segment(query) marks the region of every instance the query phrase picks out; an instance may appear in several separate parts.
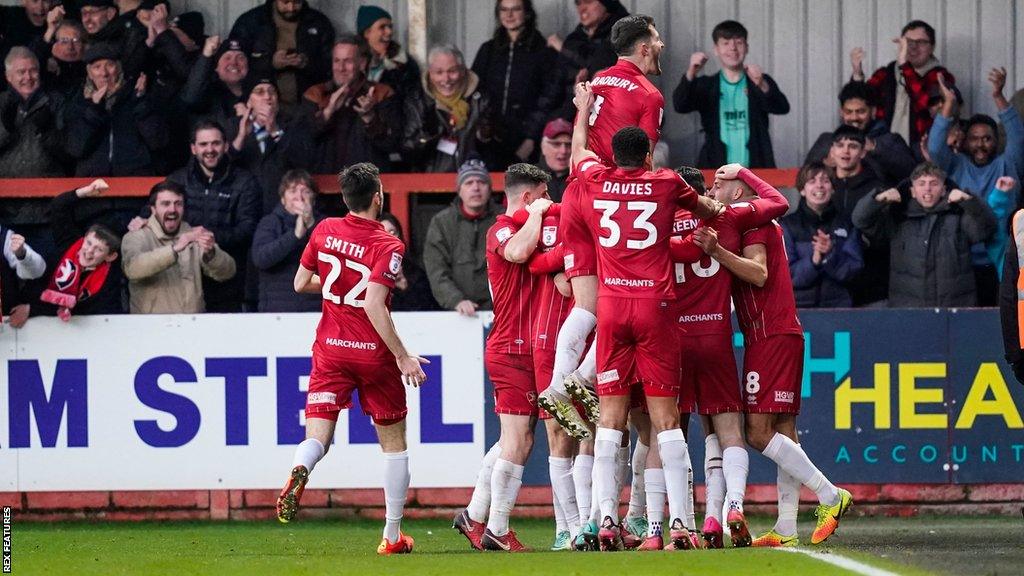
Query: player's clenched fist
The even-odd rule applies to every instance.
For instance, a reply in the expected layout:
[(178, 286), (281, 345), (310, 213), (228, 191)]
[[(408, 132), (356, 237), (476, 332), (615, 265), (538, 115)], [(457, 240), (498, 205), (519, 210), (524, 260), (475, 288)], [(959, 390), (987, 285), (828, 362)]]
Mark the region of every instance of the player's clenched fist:
[(404, 385), (418, 387), (426, 381), (426, 376), (420, 365), (431, 363), (426, 359), (421, 357), (410, 355), (406, 355), (396, 359), (398, 367), (402, 374), (402, 380)]

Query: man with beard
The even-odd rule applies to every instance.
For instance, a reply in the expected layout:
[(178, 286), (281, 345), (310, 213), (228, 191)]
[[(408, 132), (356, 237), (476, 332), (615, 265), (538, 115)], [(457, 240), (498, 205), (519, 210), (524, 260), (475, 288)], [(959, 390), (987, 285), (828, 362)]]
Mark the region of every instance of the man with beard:
[[(167, 180), (182, 186), (186, 195), (186, 212), (184, 218), (190, 225), (204, 228), (215, 235), (219, 245), (238, 263), (248, 262), (248, 254), (257, 223), (260, 217), (261, 199), (259, 184), (251, 173), (232, 164), (226, 154), (228, 145), (222, 127), (213, 121), (202, 121), (193, 128), (191, 143), (192, 157), (186, 166), (171, 174)], [(210, 278), (204, 278), (203, 289), (207, 312), (239, 312), (244, 298), (245, 274), (238, 273), (227, 282), (220, 282)]]
[[(893, 186), (907, 178), (917, 163), (913, 152), (900, 135), (890, 132), (884, 122), (876, 118), (876, 108), (867, 85), (863, 82), (851, 81), (842, 88), (838, 96), (841, 125), (855, 128), (864, 134), (866, 155), (864, 161), (887, 186)], [(803, 164), (807, 165), (813, 162), (824, 162), (827, 166), (834, 167), (828, 155), (833, 143), (833, 131), (821, 133), (808, 152)]]
[(328, 80), (331, 75), (331, 50), (335, 37), (335, 31), (329, 19), (322, 13), (310, 7), (305, 0), (267, 0), (264, 5), (252, 9), (240, 16), (233, 26), (229, 38), (237, 38), (251, 58), (250, 66), (258, 77), (274, 77), (280, 89), (281, 100), (286, 106), (299, 103), (302, 95), (310, 86)]
[(560, 202), (567, 183), (571, 153), (571, 145), (572, 125), (567, 121), (561, 118), (557, 118), (547, 123), (543, 131), (541, 142), (541, 161), (539, 166), (550, 174), (552, 178), (548, 183), (548, 194), (554, 202)]
[(129, 281), (130, 312), (134, 314), (192, 314), (205, 312), (202, 276), (223, 282), (234, 276), (236, 268), (234, 259), (218, 247), (213, 233), (202, 227), (192, 227), (182, 221), (186, 191), (178, 184), (164, 180), (152, 188), (149, 198), (152, 213), (144, 227), (126, 234), (122, 241), (123, 269)]
[(332, 80), (312, 87), (303, 94), (308, 106), (313, 106), (313, 133), (318, 159), (316, 165), (318, 173), (335, 173), (344, 167), (361, 162), (371, 162), (384, 172), (390, 171), (390, 155), (398, 153), (400, 147), (402, 116), (401, 103), (390, 86), (366, 80), (366, 70), (370, 57), (369, 48), (358, 36), (344, 35), (336, 42), (332, 50)]
[(729, 163), (737, 163), (750, 168), (775, 168), (775, 162), (769, 130), (769, 114), (785, 115), (790, 109), (788, 101), (773, 79), (757, 65), (745, 63), (748, 50), (748, 30), (739, 22), (730, 20), (719, 23), (713, 30), (714, 52), (721, 66), (719, 75), (696, 77), (708, 60), (706, 53), (696, 52), (691, 56), (689, 66), (673, 93), (674, 110), (681, 113), (698, 112), (705, 137), (705, 142), (699, 154), (697, 168), (714, 168)]
[(85, 56), (88, 78), (81, 92), (74, 97), (65, 114), (67, 128), (66, 151), (78, 162), (74, 173), (78, 176), (140, 176), (153, 174), (158, 152), (166, 147), (169, 138), (165, 120), (144, 91), (145, 81), (129, 84), (123, 71), (116, 46), (100, 43), (89, 47)]
[(946, 84), (944, 78), (938, 79), (943, 98), (943, 105), (932, 126), (928, 140), (929, 153), (935, 163), (949, 174), (958, 185), (986, 202), (997, 212), (999, 226), (995, 235), (983, 248), (977, 246), (973, 251), (974, 263), (979, 280), (979, 305), (995, 305), (995, 265), (1001, 267), (1006, 244), (1008, 240), (1007, 220), (1019, 191), (1019, 186), (1015, 186), (1007, 193), (999, 189), (998, 182), (1003, 177), (1019, 178), (1024, 165), (1024, 124), (1003, 93), (1006, 80), (1006, 68), (996, 68), (989, 72), (988, 79), (992, 86), (992, 97), (1006, 134), (1006, 144), (1003, 154), (998, 153), (998, 131), (996, 121), (988, 115), (976, 114), (968, 120), (963, 153), (956, 153), (945, 144), (949, 128), (956, 120), (953, 111), (956, 104), (956, 95)]

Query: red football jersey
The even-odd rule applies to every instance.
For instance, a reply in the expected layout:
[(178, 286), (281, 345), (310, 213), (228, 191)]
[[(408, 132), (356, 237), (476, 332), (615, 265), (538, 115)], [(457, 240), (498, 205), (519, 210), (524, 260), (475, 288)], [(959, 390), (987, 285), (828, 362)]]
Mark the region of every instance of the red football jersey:
[[(327, 218), (315, 227), (301, 258), (301, 266), (314, 272), (321, 278), (323, 299), (322, 315), (318, 325), (313, 349), (314, 353), (332, 355), (356, 362), (394, 362), (395, 358), (372, 325), (363, 309), (368, 283), (373, 282), (392, 288), (401, 269), (405, 246), (401, 241), (385, 231), (381, 223), (349, 214), (342, 218)], [(387, 304), (390, 309), (390, 295)]]
[(765, 226), (748, 231), (742, 238), (742, 247), (758, 244), (764, 244), (766, 252), (767, 281), (762, 288), (738, 280), (734, 283), (733, 292), (739, 324), (747, 342), (755, 342), (777, 334), (802, 334), (802, 329), (797, 314), (787, 256), (784, 245), (782, 229), (777, 223), (773, 222)]
[[(573, 306), (573, 299), (562, 295), (558, 290), (550, 273), (536, 274), (536, 305), (533, 347), (537, 349), (555, 349), (558, 330), (567, 317)], [(537, 258), (541, 258), (545, 254), (553, 252), (561, 241), (558, 216), (550, 216), (550, 209), (543, 220), (541, 236), (537, 248)]]
[(659, 140), (664, 106), (664, 99), (660, 91), (652, 84), (635, 64), (625, 59), (619, 59), (615, 65), (596, 74), (590, 82), (595, 99), (589, 118), (588, 148), (597, 154), (604, 164), (613, 165), (611, 140), (617, 131), (628, 126), (638, 126), (646, 132), (651, 141), (651, 150)]
[(506, 260), (503, 255), (505, 246), (519, 228), (510, 216), (501, 213), (487, 233), (486, 252), (488, 280), (493, 303), (494, 319), (486, 344), (486, 352), (517, 355), (531, 354), (535, 281), (526, 264), (515, 264)]
[(591, 228), (597, 231), (600, 286), (598, 295), (611, 295), (628, 298), (675, 299), (669, 244), (676, 207), (695, 208), (698, 201), (696, 193), (676, 172), (664, 168), (654, 172), (642, 168), (627, 170), (608, 166), (589, 158), (577, 166), (578, 177), (585, 188), (580, 198), (590, 209)]
[[(732, 330), (730, 319), (732, 276), (718, 261), (705, 254), (701, 248), (694, 244), (683, 249), (673, 246), (674, 263), (680, 325), (687, 335), (729, 334)], [(744, 231), (768, 224), (771, 220), (784, 214), (789, 205), (779, 192), (744, 169), (744, 179), (753, 185), (755, 179), (764, 186), (753, 186), (761, 196), (748, 202), (738, 202), (726, 207), (725, 211), (708, 223), (701, 222), (687, 210), (680, 210), (676, 213), (673, 233), (675, 237), (687, 239), (682, 242), (692, 244), (690, 237), (693, 231), (708, 224), (718, 233), (718, 243), (725, 249), (737, 254), (741, 253), (741, 236)], [(678, 252), (690, 252), (690, 257), (677, 258)]]

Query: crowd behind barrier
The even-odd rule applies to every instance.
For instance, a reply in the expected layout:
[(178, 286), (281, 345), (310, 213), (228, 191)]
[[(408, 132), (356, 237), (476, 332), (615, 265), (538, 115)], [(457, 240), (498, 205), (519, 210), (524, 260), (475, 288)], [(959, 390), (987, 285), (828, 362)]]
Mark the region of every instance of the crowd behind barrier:
[[(618, 0), (575, 0), (579, 23), (567, 36), (541, 34), (531, 0), (494, 1), (494, 35), (466, 62), (462, 46), (432, 45), (425, 62), (418, 62), (396, 41), (392, 15), (379, 6), (360, 6), (354, 23), (336, 23), (305, 2), (269, 0), (241, 15), (229, 31), (207, 30), (200, 12), (177, 13), (169, 0), (23, 0), (21, 5), (0, 7), (0, 46), (5, 72), (0, 95), (0, 282), (3, 314), (17, 327), (33, 316), (136, 312), (287, 311), (314, 305), (310, 298), (288, 292), (286, 280), (317, 221), (343, 212), (334, 173), (356, 162), (371, 161), (383, 171), (393, 232), (412, 246), (395, 299), (397, 310), (452, 309), (467, 314), (490, 307), (480, 236), (500, 210), (492, 193), (501, 189), (501, 172), (513, 162), (534, 162), (551, 174), (550, 195), (559, 200), (569, 171), (573, 85), (616, 62), (612, 25), (629, 13)], [(747, 61), (749, 32), (740, 22), (726, 20), (713, 27), (711, 51), (691, 54), (686, 69), (663, 71), (680, 81), (664, 98), (678, 113), (698, 112), (705, 139), (699, 154), (686, 162), (707, 170), (732, 161), (755, 169), (777, 187), (794, 185), (790, 214), (782, 220), (798, 303), (803, 307), (864, 306), (917, 307), (994, 306), (1024, 165), (1024, 132), (1019, 115), (1024, 96), (1006, 97), (1006, 72), (994, 61), (986, 79), (999, 118), (963, 111), (962, 86), (935, 55), (936, 31), (924, 20), (905, 23), (894, 46), (895, 59), (868, 74), (860, 47), (850, 52), (850, 79), (837, 96), (839, 127), (819, 136), (800, 169), (776, 171), (769, 116), (790, 113), (786, 92), (765, 69)], [(670, 157), (662, 142), (653, 150), (656, 164)], [(719, 73), (702, 73), (711, 57), (718, 61)]]

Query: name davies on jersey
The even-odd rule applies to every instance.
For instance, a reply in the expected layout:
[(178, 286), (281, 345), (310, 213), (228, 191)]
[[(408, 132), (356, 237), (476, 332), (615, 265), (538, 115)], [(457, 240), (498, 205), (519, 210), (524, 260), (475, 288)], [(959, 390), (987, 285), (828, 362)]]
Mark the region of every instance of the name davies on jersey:
[(607, 86), (626, 89), (629, 92), (639, 88), (639, 85), (627, 79), (613, 76), (603, 76), (595, 78), (591, 82), (591, 86)]
[(634, 195), (649, 196), (653, 194), (653, 187), (651, 182), (624, 182), (604, 181), (602, 187), (602, 192), (606, 194), (613, 194)]
[(364, 246), (331, 236), (327, 236), (324, 240), (324, 248), (328, 250), (335, 251), (342, 254), (358, 258), (362, 258), (365, 254), (366, 250)]

